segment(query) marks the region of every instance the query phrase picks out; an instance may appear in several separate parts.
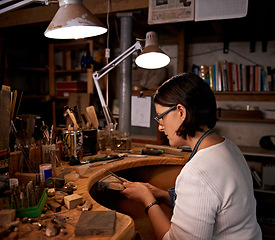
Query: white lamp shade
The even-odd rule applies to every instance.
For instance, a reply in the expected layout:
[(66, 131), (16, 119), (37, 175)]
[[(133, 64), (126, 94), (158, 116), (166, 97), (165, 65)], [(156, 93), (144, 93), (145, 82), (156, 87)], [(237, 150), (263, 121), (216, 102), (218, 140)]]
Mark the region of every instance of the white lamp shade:
[(145, 47), (135, 61), (138, 66), (142, 68), (151, 69), (156, 69), (164, 67), (170, 63), (170, 58), (158, 47), (158, 43), (157, 36), (155, 32), (149, 32), (146, 34), (146, 38)]
[(170, 59), (165, 53), (161, 52), (150, 52), (146, 53), (142, 53), (137, 57), (135, 61), (138, 66), (142, 68), (149, 69), (156, 69), (161, 68), (166, 66), (170, 63)]
[(60, 0), (60, 6), (57, 12), (44, 34), (47, 38), (62, 39), (75, 39), (91, 37), (103, 34), (108, 31), (101, 22), (87, 9), (81, 4), (81, 0)]

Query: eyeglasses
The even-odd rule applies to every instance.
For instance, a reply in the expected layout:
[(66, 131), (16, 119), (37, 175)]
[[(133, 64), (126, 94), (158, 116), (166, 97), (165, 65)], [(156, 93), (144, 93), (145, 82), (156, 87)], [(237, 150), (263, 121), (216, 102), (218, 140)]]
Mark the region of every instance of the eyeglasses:
[(177, 106), (173, 106), (164, 112), (155, 117), (154, 120), (160, 125), (162, 125), (160, 121), (159, 120), (163, 118), (163, 117), (171, 111), (175, 109), (176, 107)]

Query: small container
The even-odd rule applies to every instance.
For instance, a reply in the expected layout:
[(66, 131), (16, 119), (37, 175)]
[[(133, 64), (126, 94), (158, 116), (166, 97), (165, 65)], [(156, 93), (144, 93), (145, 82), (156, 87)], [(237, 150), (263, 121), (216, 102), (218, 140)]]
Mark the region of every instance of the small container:
[(50, 144), (52, 145), (42, 145), (42, 163), (50, 163), (52, 167), (52, 176), (56, 176), (56, 153), (55, 144)]
[(65, 161), (69, 161), (74, 157), (75, 159), (80, 161), (83, 157), (83, 134), (82, 130), (64, 130), (62, 131), (63, 139), (63, 153), (64, 159)]
[(40, 164), (39, 168), (40, 170), (40, 174), (41, 182), (45, 182), (45, 180), (48, 180), (46, 179), (52, 177), (52, 165), (49, 163), (43, 163), (45, 164)]
[(37, 205), (32, 207), (26, 208), (22, 208), (16, 209), (16, 217), (21, 218), (27, 217), (29, 218), (33, 218), (40, 217), (44, 208), (45, 205), (47, 201), (48, 196), (47, 193), (46, 189), (45, 189)]
[(105, 127), (105, 141), (106, 151), (108, 152), (116, 150), (116, 141), (118, 134), (119, 136), (119, 131), (114, 128), (116, 127), (112, 124), (111, 124)]
[(19, 180), (16, 178), (10, 178), (9, 180), (9, 184), (10, 190), (17, 189), (15, 188), (19, 186)]
[(91, 129), (87, 130), (83, 130), (83, 155), (85, 156), (89, 155), (93, 155), (97, 154), (97, 129)]
[(98, 149), (101, 153), (105, 153), (106, 149), (106, 135), (104, 130), (98, 130), (97, 138), (98, 144)]
[(131, 150), (132, 144), (132, 140), (130, 136), (130, 133), (128, 132), (120, 132), (116, 139), (116, 150), (129, 151)]

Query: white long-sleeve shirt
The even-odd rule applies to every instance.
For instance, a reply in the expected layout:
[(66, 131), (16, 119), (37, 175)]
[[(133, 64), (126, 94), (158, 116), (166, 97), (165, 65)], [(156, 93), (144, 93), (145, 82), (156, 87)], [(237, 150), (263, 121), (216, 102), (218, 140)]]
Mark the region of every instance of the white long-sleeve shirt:
[(261, 231), (256, 219), (256, 202), (254, 196), (252, 179), (248, 165), (240, 150), (234, 143), (226, 138), (222, 143), (200, 150), (195, 155), (184, 167), (176, 179), (175, 191), (177, 195), (174, 211), (171, 220), (171, 228), (165, 235), (163, 239), (168, 240), (176, 239), (179, 240), (205, 239), (257, 240), (262, 239)]

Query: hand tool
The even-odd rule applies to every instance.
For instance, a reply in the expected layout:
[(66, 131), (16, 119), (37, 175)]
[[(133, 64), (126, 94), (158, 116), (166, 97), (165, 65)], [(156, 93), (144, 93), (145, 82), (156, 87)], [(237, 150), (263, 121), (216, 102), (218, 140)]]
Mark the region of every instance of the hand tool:
[(97, 164), (92, 164), (94, 165), (90, 164), (88, 165), (91, 167), (95, 167), (103, 165), (116, 161), (124, 159), (124, 157), (121, 157), (117, 158), (104, 162)]
[(120, 158), (122, 156), (116, 155), (105, 155), (107, 156), (96, 158), (90, 158), (89, 161), (90, 163), (109, 160)]
[(69, 116), (71, 120), (74, 125), (74, 129), (76, 130), (79, 129), (79, 125), (78, 125), (74, 114), (71, 109), (67, 106), (64, 107), (65, 111), (64, 115), (65, 117)]
[(160, 155), (164, 153), (164, 150), (160, 149), (142, 149), (141, 152), (141, 154), (154, 155)]
[(118, 176), (114, 173), (110, 171), (107, 169), (106, 171), (116, 178), (122, 182), (126, 182), (127, 181), (122, 178)]

